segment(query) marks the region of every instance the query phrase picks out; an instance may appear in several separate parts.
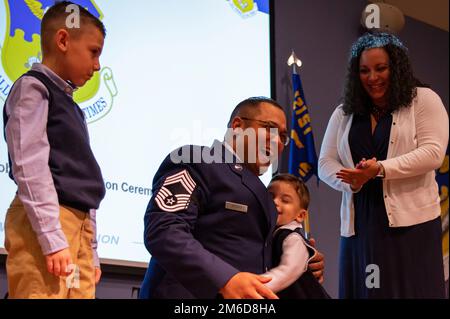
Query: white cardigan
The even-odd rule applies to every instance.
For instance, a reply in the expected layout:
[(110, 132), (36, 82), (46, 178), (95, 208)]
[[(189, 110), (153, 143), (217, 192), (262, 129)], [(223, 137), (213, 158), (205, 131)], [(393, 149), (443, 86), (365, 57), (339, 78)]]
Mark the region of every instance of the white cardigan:
[[(383, 181), (383, 194), (390, 227), (398, 227), (414, 225), (434, 219), (440, 215), (440, 201), (434, 170), (440, 167), (444, 159), (449, 137), (449, 119), (444, 106), (439, 96), (429, 88), (417, 88), (417, 96), (413, 101), (411, 107), (404, 107), (394, 112), (390, 135), (390, 142), (388, 148), (387, 159), (379, 162), (385, 167), (385, 177)], [(341, 236), (348, 237), (355, 235), (354, 224), (354, 214), (353, 193), (349, 185), (342, 182), (336, 177), (336, 173), (343, 168), (355, 168), (348, 141), (348, 136), (354, 115), (345, 116), (340, 104), (331, 116), (322, 144), (319, 160), (319, 178), (333, 188), (342, 192), (342, 199), (340, 212), (341, 220)]]

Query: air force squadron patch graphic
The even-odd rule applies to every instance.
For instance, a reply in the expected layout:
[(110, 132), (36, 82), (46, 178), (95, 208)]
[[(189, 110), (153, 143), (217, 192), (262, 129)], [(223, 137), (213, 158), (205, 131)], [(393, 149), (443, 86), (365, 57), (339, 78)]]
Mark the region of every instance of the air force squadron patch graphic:
[(186, 209), (190, 202), (191, 196), (196, 186), (195, 182), (190, 175), (186, 169), (173, 175), (166, 177), (165, 181), (155, 197), (155, 200), (158, 206), (162, 211), (169, 212), (174, 212)]
[(251, 17), (255, 15), (259, 12), (265, 13), (269, 13), (269, 0), (227, 0), (234, 11), (243, 18), (247, 18)]
[[(40, 24), (45, 11), (54, 4), (55, 0), (4, 0), (0, 5), (0, 30), (1, 50), (0, 83), (0, 99), (5, 100), (14, 81), (29, 70), (33, 63), (42, 61), (42, 53), (40, 47)], [(94, 122), (102, 118), (111, 111), (115, 97), (118, 93), (111, 68), (105, 66), (97, 73), (81, 88), (77, 89), (74, 94), (74, 99), (80, 106), (84, 113), (88, 123)], [(85, 8), (92, 14), (102, 21), (103, 15), (94, 0), (76, 0), (72, 2)]]

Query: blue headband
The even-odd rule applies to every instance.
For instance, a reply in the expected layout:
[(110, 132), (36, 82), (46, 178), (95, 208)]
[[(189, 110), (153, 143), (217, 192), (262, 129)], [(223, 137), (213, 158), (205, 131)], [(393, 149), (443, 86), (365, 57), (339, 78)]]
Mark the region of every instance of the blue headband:
[(380, 48), (384, 47), (389, 44), (395, 45), (405, 51), (408, 50), (399, 39), (395, 36), (391, 34), (385, 33), (367, 33), (362, 36), (352, 45), (351, 52), (351, 58), (357, 57), (363, 50), (367, 49), (376, 48)]

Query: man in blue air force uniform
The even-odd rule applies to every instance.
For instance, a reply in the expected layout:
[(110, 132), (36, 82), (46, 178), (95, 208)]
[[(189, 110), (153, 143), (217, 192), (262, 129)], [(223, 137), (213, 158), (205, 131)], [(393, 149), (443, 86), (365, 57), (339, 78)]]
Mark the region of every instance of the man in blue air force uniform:
[[(277, 298), (264, 284), (271, 279), (259, 275), (271, 268), (272, 256), (272, 234), (276, 225), (277, 211), (270, 195), (258, 176), (266, 171), (273, 160), (277, 158), (288, 141), (285, 115), (281, 106), (269, 98), (250, 98), (237, 105), (230, 118), (224, 142), (214, 141), (212, 147), (186, 146), (174, 151), (164, 160), (154, 178), (153, 185), (153, 195), (146, 210), (144, 238), (145, 245), (152, 257), (140, 291), (140, 298), (215, 298), (219, 296), (226, 298)], [(315, 275), (321, 278), (323, 267), (323, 256), (319, 255), (310, 267), (316, 270)]]

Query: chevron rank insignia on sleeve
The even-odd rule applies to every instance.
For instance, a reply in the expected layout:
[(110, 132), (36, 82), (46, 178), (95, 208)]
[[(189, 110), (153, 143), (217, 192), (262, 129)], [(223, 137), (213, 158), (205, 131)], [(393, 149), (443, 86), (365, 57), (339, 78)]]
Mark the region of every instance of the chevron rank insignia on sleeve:
[(155, 197), (155, 200), (158, 206), (162, 211), (169, 212), (175, 212), (186, 209), (189, 205), (191, 196), (196, 186), (195, 182), (190, 175), (187, 170), (184, 170), (172, 175), (167, 176), (163, 184)]

